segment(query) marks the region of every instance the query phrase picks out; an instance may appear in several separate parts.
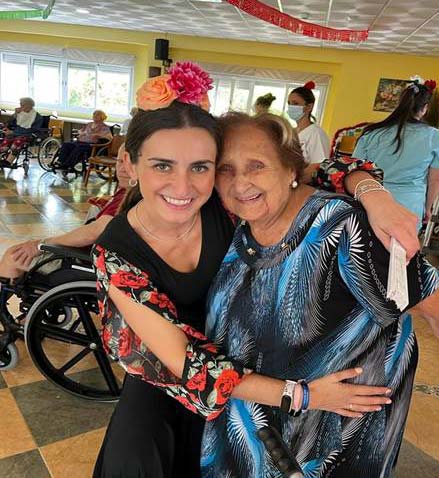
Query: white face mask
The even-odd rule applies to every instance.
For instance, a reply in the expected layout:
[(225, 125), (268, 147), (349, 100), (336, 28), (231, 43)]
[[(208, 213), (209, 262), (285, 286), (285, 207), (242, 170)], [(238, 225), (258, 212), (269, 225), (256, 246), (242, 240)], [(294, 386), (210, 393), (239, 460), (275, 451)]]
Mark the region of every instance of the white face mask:
[(287, 113), (290, 118), (295, 121), (298, 121), (304, 114), (304, 106), (298, 105), (288, 105)]

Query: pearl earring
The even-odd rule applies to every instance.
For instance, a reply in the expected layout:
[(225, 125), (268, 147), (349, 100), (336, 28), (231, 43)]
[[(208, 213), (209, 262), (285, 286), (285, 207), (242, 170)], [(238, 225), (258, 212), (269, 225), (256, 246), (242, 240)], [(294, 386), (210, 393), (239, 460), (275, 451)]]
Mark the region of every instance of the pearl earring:
[(296, 189), (298, 186), (298, 182), (295, 180), (293, 180), (290, 184), (290, 188), (292, 189)]

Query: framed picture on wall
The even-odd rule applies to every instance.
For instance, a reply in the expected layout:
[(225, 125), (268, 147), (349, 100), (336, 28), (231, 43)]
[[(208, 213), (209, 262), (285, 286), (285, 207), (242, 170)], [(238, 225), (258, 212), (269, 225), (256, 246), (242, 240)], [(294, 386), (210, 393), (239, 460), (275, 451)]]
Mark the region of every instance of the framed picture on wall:
[(391, 112), (395, 109), (398, 104), (400, 96), (402, 92), (410, 81), (408, 80), (390, 79), (382, 78), (379, 82), (373, 108), (376, 111)]

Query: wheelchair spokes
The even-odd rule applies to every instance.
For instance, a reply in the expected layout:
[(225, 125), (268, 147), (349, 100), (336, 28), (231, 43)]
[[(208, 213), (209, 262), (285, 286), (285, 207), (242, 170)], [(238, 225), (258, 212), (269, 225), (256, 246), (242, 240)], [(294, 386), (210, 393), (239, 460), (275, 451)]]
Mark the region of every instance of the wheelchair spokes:
[[(42, 373), (51, 381), (73, 394), (86, 398), (105, 401), (116, 400), (120, 393), (120, 384), (116, 378), (107, 356), (103, 348), (97, 328), (99, 322), (95, 288), (94, 283), (85, 283), (88, 287), (75, 286), (75, 282), (57, 287), (48, 293), (34, 304), (29, 312), (25, 333), (28, 350), (34, 362)], [(66, 324), (66, 315), (71, 315), (70, 321)]]
[(53, 137), (49, 137), (42, 142), (39, 149), (38, 156), (38, 162), (41, 167), (46, 171), (50, 171), (54, 170), (54, 164), (56, 160), (61, 144), (58, 139)]

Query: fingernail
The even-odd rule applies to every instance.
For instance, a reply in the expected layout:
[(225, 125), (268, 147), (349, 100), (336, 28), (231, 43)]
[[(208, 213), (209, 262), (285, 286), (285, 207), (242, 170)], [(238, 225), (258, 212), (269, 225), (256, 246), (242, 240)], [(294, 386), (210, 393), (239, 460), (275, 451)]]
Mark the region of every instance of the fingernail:
[(382, 409), (382, 407), (376, 407), (375, 411), (376, 410), (377, 411), (381, 411)]
[(390, 390), (389, 388), (385, 393), (386, 395), (390, 395), (392, 392), (391, 388)]
[(355, 370), (358, 374), (362, 373), (363, 369), (360, 367), (356, 367)]
[(388, 401), (387, 399), (385, 403), (388, 404), (392, 403), (392, 402), (389, 398)]

